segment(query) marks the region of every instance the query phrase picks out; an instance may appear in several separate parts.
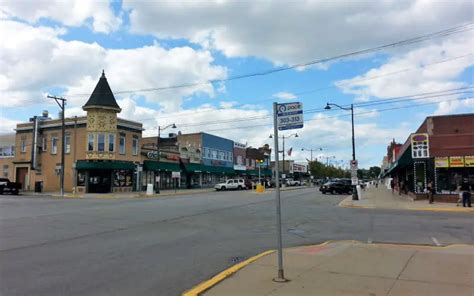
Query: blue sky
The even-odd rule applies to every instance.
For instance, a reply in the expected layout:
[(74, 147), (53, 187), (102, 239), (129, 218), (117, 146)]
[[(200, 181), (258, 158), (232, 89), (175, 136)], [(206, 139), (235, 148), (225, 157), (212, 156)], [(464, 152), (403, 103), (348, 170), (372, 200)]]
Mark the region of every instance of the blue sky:
[[(46, 93), (67, 96), (69, 116), (83, 114), (81, 107), (93, 89), (103, 68), (113, 91), (145, 89), (208, 81), (264, 71), (378, 46), (465, 24), (470, 21), (470, 1), (460, 1), (455, 5), (417, 1), (400, 1), (396, 3), (356, 3), (309, 1), (295, 6), (283, 1), (246, 3), (230, 1), (216, 2), (196, 2), (74, 1), (23, 4), (12, 1), (0, 5), (0, 30), (11, 42), (2, 45), (0, 59), (4, 73), (0, 74), (0, 85), (5, 98), (1, 107), (1, 133), (12, 131), (14, 125), (46, 109), (55, 114), (58, 110), (54, 104), (44, 98)], [(271, 102), (302, 101), (306, 110), (323, 108), (328, 101), (342, 105), (355, 104), (357, 153), (361, 166), (379, 165), (391, 138), (402, 142), (430, 115), (474, 112), (474, 100), (460, 100), (471, 93), (452, 94), (420, 100), (363, 107), (358, 104), (399, 97), (462, 88), (473, 84), (472, 25), (461, 32), (422, 42), (299, 69), (196, 87), (115, 95), (123, 109), (121, 116), (143, 122), (146, 134), (154, 134), (153, 127), (174, 122), (182, 132), (206, 131), (254, 146), (272, 142), (267, 138), (271, 131)], [(310, 156), (300, 148), (324, 148), (319, 156), (334, 156), (345, 163), (351, 158), (350, 121), (346, 111), (305, 113), (305, 128), (297, 131), (301, 137), (288, 140), (287, 146), (294, 149), (293, 160), (303, 161)], [(407, 105), (428, 102), (432, 105), (403, 108)], [(392, 112), (379, 110), (394, 107), (403, 107)], [(418, 17), (423, 12), (437, 17)]]

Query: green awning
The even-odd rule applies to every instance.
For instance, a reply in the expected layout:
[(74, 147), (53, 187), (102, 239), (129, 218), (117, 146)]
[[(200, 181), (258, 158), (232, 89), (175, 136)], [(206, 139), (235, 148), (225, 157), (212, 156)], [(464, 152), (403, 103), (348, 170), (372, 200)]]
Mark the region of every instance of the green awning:
[(403, 153), (399, 159), (395, 162), (393, 163), (389, 169), (385, 174), (386, 175), (387, 175), (399, 169), (403, 168), (408, 165), (410, 165), (414, 162), (413, 161), (412, 157), (411, 144)]
[(235, 172), (233, 168), (231, 167), (223, 167), (211, 166), (200, 164), (188, 163), (190, 164), (185, 164), (185, 168), (187, 172), (200, 172), (205, 173), (224, 174), (234, 174)]
[(188, 173), (197, 172), (205, 172), (205, 166), (201, 164), (195, 163), (187, 163), (189, 164), (185, 164), (185, 169)]
[(79, 170), (135, 170), (137, 165), (131, 162), (113, 161), (92, 161), (78, 160), (76, 163), (76, 169)]
[(181, 169), (178, 163), (165, 162), (149, 161), (145, 160), (144, 163), (144, 170), (155, 171), (168, 171), (179, 172), (182, 170)]

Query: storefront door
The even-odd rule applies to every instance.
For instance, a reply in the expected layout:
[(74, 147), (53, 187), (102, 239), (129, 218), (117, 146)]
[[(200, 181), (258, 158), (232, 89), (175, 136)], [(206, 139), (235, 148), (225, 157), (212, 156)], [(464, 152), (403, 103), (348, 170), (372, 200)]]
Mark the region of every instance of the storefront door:
[(26, 167), (16, 168), (16, 177), (15, 182), (21, 183), (22, 185), (22, 189), (25, 190), (26, 190), (26, 185), (27, 187), (26, 181), (26, 177), (28, 173), (28, 168)]
[(90, 193), (107, 193), (111, 192), (111, 171), (109, 170), (92, 170), (90, 171), (89, 172), (89, 179), (87, 192)]

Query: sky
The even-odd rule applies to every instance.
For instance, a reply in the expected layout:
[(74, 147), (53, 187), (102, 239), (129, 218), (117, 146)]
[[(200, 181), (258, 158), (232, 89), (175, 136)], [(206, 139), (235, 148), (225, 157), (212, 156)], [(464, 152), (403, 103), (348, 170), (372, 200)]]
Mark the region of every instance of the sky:
[[(313, 158), (329, 157), (334, 165), (346, 166), (352, 156), (350, 110), (323, 110), (327, 102), (347, 107), (354, 103), (356, 155), (360, 168), (380, 165), (390, 140), (404, 143), (410, 133), (414, 132), (427, 116), (474, 112), (474, 101), (472, 97), (474, 50), (473, 17), (474, 5), (472, 1), (387, 0), (383, 1), (173, 1), (132, 1), (52, 0), (48, 1), (2, 0), (0, 4), (0, 90), (0, 133), (14, 132), (15, 125), (47, 109), (55, 118), (59, 108), (47, 95), (63, 96), (67, 99), (66, 116), (83, 115), (82, 105), (87, 101), (103, 70), (122, 110), (118, 117), (143, 122), (145, 137), (157, 134), (157, 127), (175, 123), (179, 132), (186, 133), (204, 131), (255, 147), (268, 143), (273, 148), (272, 103), (303, 102), (305, 124), (302, 129), (280, 132), (280, 136), (298, 134), (285, 140), (285, 148), (294, 151), (287, 158), (303, 163), (310, 158), (310, 152), (301, 149), (314, 149)], [(420, 36), (428, 36), (416, 42), (395, 43)], [(459, 29), (436, 35), (431, 34), (455, 27)], [(366, 49), (375, 49), (364, 53), (348, 55)]]

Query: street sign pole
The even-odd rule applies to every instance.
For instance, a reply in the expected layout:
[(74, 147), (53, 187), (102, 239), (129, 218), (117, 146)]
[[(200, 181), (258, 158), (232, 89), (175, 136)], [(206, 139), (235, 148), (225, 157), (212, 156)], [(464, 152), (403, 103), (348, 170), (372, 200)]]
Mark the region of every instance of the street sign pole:
[[(283, 263), (282, 244), (281, 215), (280, 181), (279, 163), (278, 130), (286, 130), (302, 128), (304, 124), (302, 102), (296, 102), (281, 104), (274, 103), (273, 102), (274, 130), (274, 142), (275, 164), (275, 179), (276, 188), (275, 192), (276, 196), (276, 212), (277, 240), (278, 262), (278, 276), (272, 280), (279, 282), (285, 282), (289, 281), (284, 277)], [(283, 162), (283, 168), (285, 168), (285, 164)], [(284, 170), (282, 175), (285, 175)], [(285, 152), (283, 151), (283, 156)]]
[(276, 188), (275, 192), (276, 204), (276, 216), (277, 238), (278, 266), (278, 274), (274, 281), (279, 282), (284, 282), (288, 281), (284, 277), (283, 263), (282, 244), (281, 219), (281, 202), (280, 197), (279, 164), (279, 157), (278, 136), (277, 103), (273, 103), (274, 123), (274, 137), (275, 169), (275, 180)]

